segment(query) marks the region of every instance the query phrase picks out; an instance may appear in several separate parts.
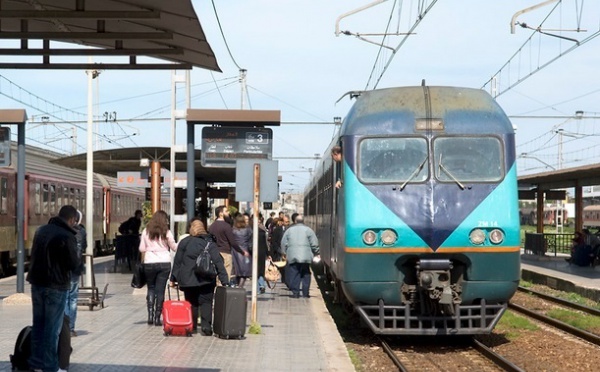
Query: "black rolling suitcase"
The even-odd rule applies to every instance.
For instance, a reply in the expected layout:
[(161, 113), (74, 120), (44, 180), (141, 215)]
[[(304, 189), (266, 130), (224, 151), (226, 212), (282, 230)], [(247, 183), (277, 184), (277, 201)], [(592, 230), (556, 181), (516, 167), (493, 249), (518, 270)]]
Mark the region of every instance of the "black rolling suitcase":
[(220, 286), (216, 288), (214, 306), (213, 333), (221, 338), (235, 338), (240, 339), (244, 338), (246, 327), (246, 317), (247, 305), (246, 292), (244, 288), (226, 287)]

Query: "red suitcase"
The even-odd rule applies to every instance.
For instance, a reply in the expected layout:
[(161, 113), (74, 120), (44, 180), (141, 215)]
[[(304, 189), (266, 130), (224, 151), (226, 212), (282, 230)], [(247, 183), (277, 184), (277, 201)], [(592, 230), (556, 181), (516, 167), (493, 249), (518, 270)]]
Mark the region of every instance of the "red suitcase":
[(177, 288), (177, 300), (171, 300), (170, 287), (168, 291), (169, 299), (170, 300), (164, 301), (162, 311), (164, 336), (168, 336), (172, 335), (179, 336), (192, 336), (193, 326), (191, 304), (187, 301), (181, 301), (179, 297), (179, 291)]

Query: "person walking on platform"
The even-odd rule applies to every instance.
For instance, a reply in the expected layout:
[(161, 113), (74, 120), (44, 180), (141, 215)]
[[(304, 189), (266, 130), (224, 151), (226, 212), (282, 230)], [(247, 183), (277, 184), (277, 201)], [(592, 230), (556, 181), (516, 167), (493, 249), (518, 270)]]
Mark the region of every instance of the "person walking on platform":
[(213, 296), (216, 285), (216, 278), (211, 279), (195, 275), (196, 260), (208, 244), (209, 253), (217, 271), (218, 276), (221, 283), (228, 285), (229, 281), (222, 257), (219, 253), (217, 246), (211, 236), (206, 231), (204, 225), (200, 219), (194, 219), (191, 223), (188, 236), (181, 240), (178, 245), (178, 249), (174, 259), (172, 272), (173, 278), (184, 293), (185, 299), (190, 303), (192, 308), (193, 332), (197, 334), (198, 324), (198, 317), (200, 314), (201, 322), (201, 334), (207, 336), (212, 335)]
[(68, 292), (65, 310), (65, 315), (69, 316), (69, 328), (72, 337), (76, 337), (75, 325), (77, 314), (77, 306), (80, 276), (85, 271), (83, 253), (86, 252), (87, 244), (86, 238), (87, 234), (83, 224), (81, 224), (82, 218), (82, 213), (77, 209), (77, 221), (74, 227), (76, 234), (76, 243), (78, 262), (76, 269), (71, 272), (71, 281), (70, 288)]
[(304, 224), (302, 215), (297, 215), (293, 223), (285, 232), (282, 238), (281, 245), (284, 253), (287, 257), (288, 269), (286, 273), (289, 277), (288, 282), (292, 294), (292, 298), (299, 298), (302, 290), (302, 297), (308, 298), (311, 279), (310, 264), (314, 256), (318, 256), (320, 251), (317, 237), (313, 230)]
[(53, 371), (59, 370), (58, 348), (59, 334), (63, 325), (67, 296), (71, 283), (71, 272), (78, 267), (76, 232), (73, 228), (77, 221), (77, 211), (72, 205), (66, 205), (61, 208), (57, 217), (52, 217), (47, 224), (40, 227), (35, 233), (32, 245), (30, 265), (27, 276), (27, 280), (31, 285), (33, 321), (31, 336), (31, 354), (28, 360), (30, 368), (34, 370)]
[(153, 324), (157, 326), (162, 326), (161, 316), (165, 293), (166, 285), (171, 269), (171, 259), (170, 250), (177, 251), (177, 246), (173, 235), (169, 228), (169, 219), (167, 213), (161, 210), (157, 210), (154, 214), (141, 234), (139, 249), (143, 257), (144, 269), (148, 287), (147, 292), (148, 324)]
[(232, 249), (249, 258), (249, 253), (242, 250), (237, 242), (233, 233), (232, 226), (224, 220), (229, 218), (229, 214), (225, 206), (220, 206), (215, 209), (215, 216), (218, 218), (209, 226), (209, 233), (213, 235), (216, 241), (220, 253), (223, 258), (228, 277), (232, 278)]
[(234, 219), (233, 234), (239, 247), (243, 250), (244, 253), (239, 253), (236, 251), (232, 251), (232, 260), (238, 286), (243, 288), (247, 279), (252, 276), (252, 263), (249, 254), (251, 250), (253, 238), (253, 232), (247, 224), (245, 215), (238, 214)]

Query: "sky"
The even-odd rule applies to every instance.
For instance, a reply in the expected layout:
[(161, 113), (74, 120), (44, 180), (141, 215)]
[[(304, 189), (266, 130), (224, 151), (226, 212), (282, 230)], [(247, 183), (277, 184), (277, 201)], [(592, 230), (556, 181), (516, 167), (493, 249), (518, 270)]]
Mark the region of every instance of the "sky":
[[(389, 1), (339, 20), (339, 29), (353, 35), (336, 34), (336, 20), (342, 15), (372, 2), (362, 0), (245, 0), (192, 0), (207, 39), (217, 58), (221, 73), (194, 68), (191, 72), (191, 108), (281, 110), (282, 126), (273, 128), (273, 159), (278, 161), (282, 192), (302, 192), (316, 164), (315, 158), (322, 155), (335, 133), (334, 117), (345, 117), (353, 102), (344, 93), (355, 90), (420, 85), (423, 79), (430, 85), (459, 86), (484, 89), (497, 95), (497, 101), (509, 116), (517, 130), (518, 174), (528, 174), (592, 163), (600, 156), (600, 99), (600, 38), (595, 37), (600, 25), (600, 4), (587, 0), (565, 0), (519, 15), (515, 21), (533, 28), (541, 27), (543, 34), (518, 26), (511, 34), (511, 19), (517, 12), (542, 2), (538, 0), (499, 1), (489, 0)], [(29, 116), (28, 143), (68, 154), (86, 152), (87, 77), (84, 71), (20, 70), (0, 70), (0, 108), (25, 108)], [(96, 143), (96, 149), (143, 146), (169, 146), (171, 133), (170, 120), (156, 120), (171, 117), (171, 71), (110, 71), (102, 71), (93, 84), (95, 114), (118, 118), (115, 122), (102, 124), (96, 129), (104, 139)], [(384, 43), (388, 48), (380, 48), (382, 37), (365, 35), (409, 31), (419, 17), (419, 9), (428, 9), (410, 36), (387, 36)], [(239, 68), (247, 70), (247, 94), (242, 101)], [(44, 116), (68, 122), (60, 125), (36, 125)], [(185, 123), (177, 124), (177, 144), (185, 144)], [(183, 90), (178, 90), (176, 98), (184, 100)], [(488, 83), (496, 74), (495, 89)], [(355, 34), (362, 35), (373, 43), (360, 40)], [(583, 111), (578, 120), (576, 111)]]

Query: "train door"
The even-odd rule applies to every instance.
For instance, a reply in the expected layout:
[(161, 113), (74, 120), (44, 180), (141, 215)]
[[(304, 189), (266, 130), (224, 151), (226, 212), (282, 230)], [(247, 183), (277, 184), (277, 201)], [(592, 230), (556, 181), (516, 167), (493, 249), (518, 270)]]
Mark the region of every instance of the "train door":
[(343, 176), (342, 172), (344, 160), (343, 154), (341, 151), (341, 141), (340, 143), (340, 157), (336, 159), (334, 156), (333, 165), (333, 178), (332, 182), (333, 188), (333, 202), (331, 214), (332, 218), (331, 225), (331, 239), (330, 243), (331, 261), (331, 266), (337, 266), (337, 260), (338, 253), (337, 246), (338, 236), (340, 236), (342, 230), (339, 226), (339, 209), (342, 192), (343, 192), (342, 187)]

